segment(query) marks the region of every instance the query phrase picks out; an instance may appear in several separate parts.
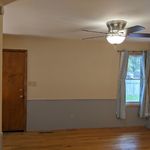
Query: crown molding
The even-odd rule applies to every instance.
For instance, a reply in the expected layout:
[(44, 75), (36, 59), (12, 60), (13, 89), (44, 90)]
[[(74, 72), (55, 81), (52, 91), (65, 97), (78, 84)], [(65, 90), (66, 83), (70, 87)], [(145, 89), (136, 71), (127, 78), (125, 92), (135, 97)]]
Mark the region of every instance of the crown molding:
[(0, 0), (0, 5), (6, 5), (14, 1), (17, 1), (15, 0)]

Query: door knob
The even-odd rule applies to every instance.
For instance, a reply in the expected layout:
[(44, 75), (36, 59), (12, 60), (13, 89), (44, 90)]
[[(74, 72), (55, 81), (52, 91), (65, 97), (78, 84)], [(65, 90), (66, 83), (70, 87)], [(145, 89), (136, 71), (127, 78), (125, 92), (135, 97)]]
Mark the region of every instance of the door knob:
[(23, 95), (20, 95), (20, 98), (23, 98)]

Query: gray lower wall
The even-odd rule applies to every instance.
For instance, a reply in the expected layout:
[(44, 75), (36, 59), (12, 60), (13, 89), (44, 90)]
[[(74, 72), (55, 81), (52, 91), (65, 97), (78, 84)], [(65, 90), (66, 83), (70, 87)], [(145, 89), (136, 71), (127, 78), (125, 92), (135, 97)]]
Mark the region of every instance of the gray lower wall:
[(125, 120), (117, 120), (115, 115), (116, 105), (115, 100), (29, 100), (27, 103), (27, 130), (30, 131), (43, 131), (61, 129), (85, 128), (93, 128), (114, 127), (136, 126), (144, 126), (146, 125), (146, 121), (138, 118), (137, 111), (138, 111), (138, 107), (134, 106), (128, 106), (127, 109), (127, 119)]
[(2, 143), (3, 136), (3, 133), (1, 131), (0, 134), (0, 150), (2, 150), (3, 141)]
[(150, 129), (150, 118), (147, 122), (147, 126), (146, 127)]

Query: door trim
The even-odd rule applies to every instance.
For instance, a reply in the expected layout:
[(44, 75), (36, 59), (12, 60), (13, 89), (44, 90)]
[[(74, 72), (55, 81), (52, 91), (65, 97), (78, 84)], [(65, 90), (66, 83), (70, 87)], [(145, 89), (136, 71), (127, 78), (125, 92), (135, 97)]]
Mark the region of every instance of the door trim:
[(24, 122), (24, 131), (28, 130), (27, 129), (27, 50), (21, 49), (3, 49), (3, 52), (21, 52), (25, 54), (25, 70), (24, 85), (24, 108), (25, 106), (24, 111), (24, 117), (25, 115)]

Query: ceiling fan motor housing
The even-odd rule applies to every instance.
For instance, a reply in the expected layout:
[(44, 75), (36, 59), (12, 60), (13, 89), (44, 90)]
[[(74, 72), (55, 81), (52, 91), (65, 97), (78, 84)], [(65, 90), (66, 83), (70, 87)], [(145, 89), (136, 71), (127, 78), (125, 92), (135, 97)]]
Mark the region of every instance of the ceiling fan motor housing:
[(126, 21), (122, 20), (111, 20), (113, 21), (109, 21), (105, 24), (107, 24), (109, 34), (110, 33), (114, 33), (112, 32), (117, 31), (124, 30), (127, 23)]

